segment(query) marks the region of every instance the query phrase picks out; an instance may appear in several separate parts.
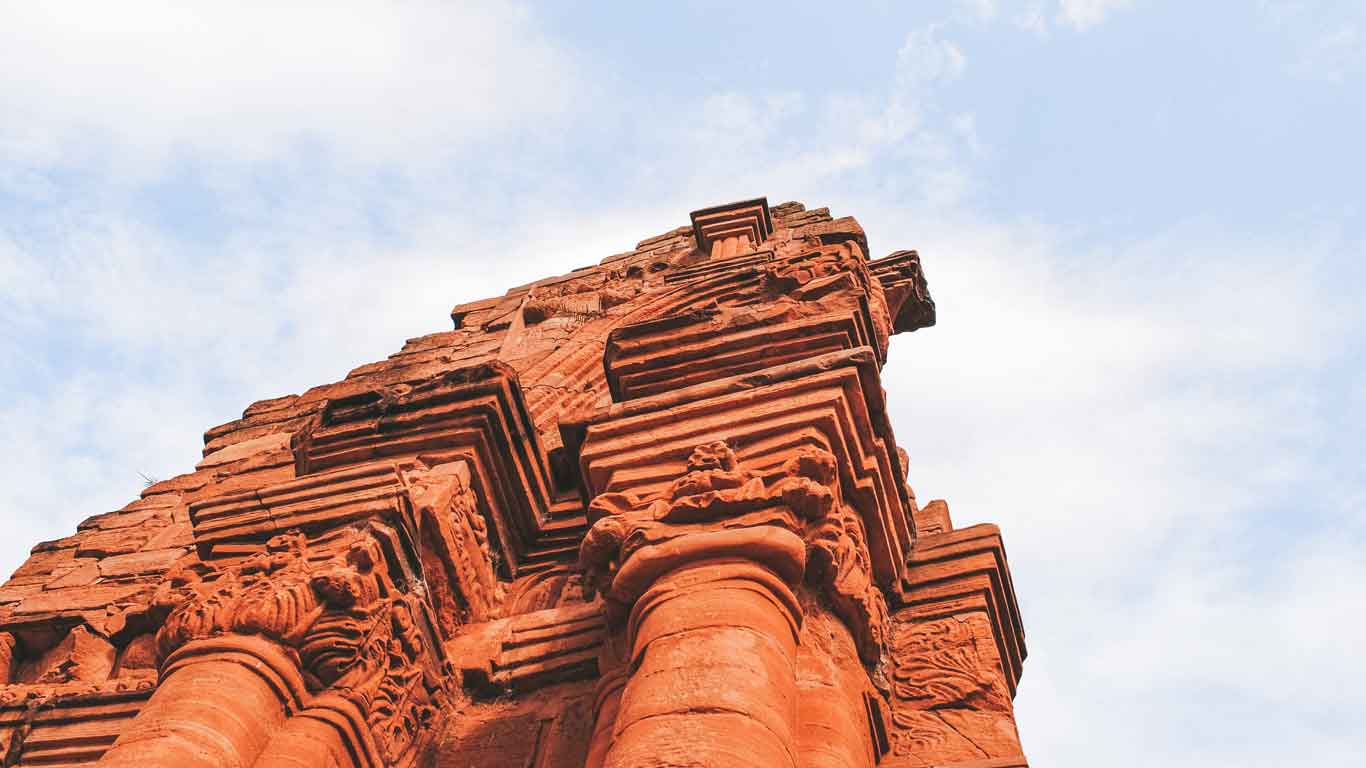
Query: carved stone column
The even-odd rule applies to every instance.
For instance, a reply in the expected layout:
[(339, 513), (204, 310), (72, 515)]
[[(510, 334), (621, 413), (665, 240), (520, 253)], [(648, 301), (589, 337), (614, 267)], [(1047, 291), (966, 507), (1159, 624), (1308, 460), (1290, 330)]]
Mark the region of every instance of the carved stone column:
[(800, 768), (872, 768), (885, 753), (885, 730), (882, 726), (880, 696), (864, 666), (859, 663), (859, 654), (852, 635), (843, 622), (816, 595), (803, 595), (804, 617), (802, 636), (797, 659), (800, 726), (797, 745)]
[(157, 601), (173, 608), (157, 636), (162, 678), (151, 699), (101, 760), (101, 765), (140, 768), (204, 766), (380, 765), (402, 753), (408, 739), (433, 709), (422, 675), (427, 643), (414, 618), (414, 597), (401, 593), (387, 574), (384, 547), (370, 527), (332, 530), (314, 543), (298, 532), (276, 536), (261, 552), (231, 566), (211, 566), (197, 560), (186, 561), (163, 586)]
[(349, 750), (342, 729), (325, 717), (319, 717), (313, 712), (306, 711), (288, 719), (273, 736), (255, 764), (260, 768), (271, 766), (282, 768), (347, 768), (367, 764)]
[[(810, 447), (794, 450), (789, 460), (766, 474), (740, 469), (734, 452), (723, 442), (699, 445), (687, 460), (687, 472), (658, 497), (645, 501), (615, 492), (597, 496), (589, 511), (597, 518), (580, 551), (590, 585), (603, 589), (611, 615), (624, 634), (628, 678), (614, 707), (606, 690), (592, 753), (612, 768), (646, 765), (663, 758), (681, 766), (798, 766), (797, 650), (803, 613), (796, 592), (804, 576), (837, 590), (850, 581), (839, 577), (861, 569), (865, 586), (867, 565), (847, 562), (831, 530), (842, 525), (833, 455)], [(885, 622), (885, 611), (873, 597), (847, 595), (846, 606), (867, 605), (871, 621)], [(614, 722), (608, 732), (601, 721), (614, 710)], [(808, 574), (808, 550), (818, 554)]]
[(594, 725), (585, 762), (585, 768), (600, 768), (604, 765), (608, 751), (612, 746), (617, 715), (624, 686), (630, 678), (626, 666), (618, 665), (603, 672), (596, 687), (593, 715)]
[[(629, 626), (634, 670), (623, 691), (606, 765), (615, 768), (646, 765), (662, 756), (686, 764), (713, 766), (795, 766), (796, 707), (795, 664), (799, 607), (786, 579), (771, 567), (745, 558), (715, 558), (699, 550), (693, 563), (680, 558), (676, 566), (658, 578), (633, 606)], [(786, 549), (780, 568), (800, 573), (802, 546), (796, 535), (776, 530), (764, 533), (776, 549)], [(751, 538), (728, 531), (721, 536), (740, 540)]]
[(13, 634), (6, 632), (0, 632), (0, 684), (8, 684), (12, 678), (17, 641)]
[(179, 649), (165, 664), (162, 681), (150, 699), (98, 764), (131, 768), (208, 768), (250, 766), (303, 692), (303, 681), (287, 651), (273, 641), (253, 636), (194, 641)]

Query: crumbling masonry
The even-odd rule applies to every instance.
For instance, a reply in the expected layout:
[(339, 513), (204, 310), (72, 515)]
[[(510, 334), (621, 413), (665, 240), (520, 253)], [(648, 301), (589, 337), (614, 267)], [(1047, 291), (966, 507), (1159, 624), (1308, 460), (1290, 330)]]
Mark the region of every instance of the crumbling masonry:
[(241, 419), (208, 430), (197, 471), (152, 485), (125, 508), (86, 519), (69, 538), (40, 543), (0, 591), (0, 747), (3, 765), (135, 768), (398, 766), (638, 767), (695, 766), (1011, 768), (1025, 766), (1011, 708), (1026, 649), (1005, 553), (995, 526), (953, 527), (944, 501), (918, 506), (889, 423), (879, 374), (892, 336), (934, 325), (936, 313), (915, 251), (870, 260), (865, 234), (853, 219), (761, 199), (697, 210), (686, 225), (590, 266), (452, 309), (454, 329), (410, 340), (391, 358), (355, 369), (342, 381), (248, 406)]

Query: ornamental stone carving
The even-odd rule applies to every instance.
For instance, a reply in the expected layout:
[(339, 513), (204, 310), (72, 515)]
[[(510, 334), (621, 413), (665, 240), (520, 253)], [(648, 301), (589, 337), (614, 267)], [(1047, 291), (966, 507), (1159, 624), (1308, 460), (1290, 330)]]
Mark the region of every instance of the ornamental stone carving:
[[(870, 563), (860, 521), (841, 501), (834, 455), (806, 445), (798, 449), (773, 472), (764, 474), (739, 468), (736, 454), (726, 443), (718, 441), (697, 446), (687, 460), (687, 473), (673, 482), (663, 497), (644, 501), (619, 493), (602, 494), (589, 505), (589, 516), (597, 519), (586, 535), (579, 554), (589, 588), (601, 591), (620, 612), (645, 586), (633, 579), (649, 577), (677, 560), (745, 556), (747, 544), (772, 548), (753, 550), (749, 556), (771, 558), (768, 564), (781, 574), (800, 578), (809, 569), (808, 579), (820, 587), (855, 632), (863, 659), (873, 665), (880, 659), (886, 638), (888, 614), (884, 597), (872, 582)], [(625, 569), (637, 552), (659, 553), (672, 541), (669, 557), (641, 567)]]
[(407, 340), (391, 357), (356, 367), (340, 380), (250, 405), (238, 419), (208, 429), (195, 471), (149, 485), (135, 502), (84, 519), (72, 535), (40, 544), (0, 590), (0, 764), (159, 768), (602, 767), (1023, 768), (1012, 703), (1025, 656), (1023, 628), (999, 531), (986, 524), (955, 530), (944, 501), (917, 506), (908, 458), (926, 445), (913, 424), (897, 424), (911, 452), (899, 448), (886, 399), (914, 395), (881, 378), (893, 335), (933, 326), (937, 319), (919, 253), (902, 250), (874, 260), (860, 224), (821, 208), (756, 199), (698, 209), (682, 225), (593, 264), (452, 308), (448, 328)]

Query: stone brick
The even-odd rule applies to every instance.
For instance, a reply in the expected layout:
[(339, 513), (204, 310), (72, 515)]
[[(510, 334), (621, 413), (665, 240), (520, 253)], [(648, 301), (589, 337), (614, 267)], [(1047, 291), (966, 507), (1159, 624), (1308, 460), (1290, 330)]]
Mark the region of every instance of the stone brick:
[(104, 608), (126, 600), (145, 591), (147, 587), (142, 584), (127, 584), (111, 583), (49, 590), (45, 590), (22, 599), (14, 611), (14, 615), (78, 612), (89, 609)]
[(80, 560), (78, 565), (45, 585), (45, 589), (53, 590), (71, 587), (81, 587), (93, 584), (97, 581), (101, 574), (100, 564), (92, 558)]
[(84, 533), (77, 538), (76, 556), (80, 558), (97, 558), (129, 553), (137, 551), (151, 535), (139, 527), (127, 529), (99, 530)]
[(116, 578), (135, 575), (164, 572), (173, 562), (181, 557), (187, 550), (183, 548), (171, 548), (137, 552), (103, 558), (98, 562), (98, 575), (105, 578)]

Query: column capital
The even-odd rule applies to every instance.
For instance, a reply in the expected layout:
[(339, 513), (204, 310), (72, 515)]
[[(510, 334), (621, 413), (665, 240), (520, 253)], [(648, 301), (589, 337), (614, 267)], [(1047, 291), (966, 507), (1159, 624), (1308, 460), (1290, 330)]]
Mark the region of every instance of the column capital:
[[(798, 445), (785, 452), (783, 463), (765, 470), (742, 468), (734, 450), (722, 440), (697, 445), (687, 458), (686, 471), (657, 496), (641, 498), (629, 493), (609, 492), (596, 497), (588, 509), (592, 525), (580, 548), (580, 560), (591, 588), (601, 589), (620, 617), (665, 575), (699, 563), (747, 562), (768, 570), (784, 583), (793, 586), (805, 578), (826, 593), (853, 631), (865, 661), (873, 664), (881, 658), (886, 639), (887, 611), (884, 598), (872, 580), (872, 567), (862, 523), (844, 502), (835, 454), (812, 445)], [(798, 620), (802, 612), (792, 597), (790, 611)]]
[(346, 745), (354, 753), (371, 755), (373, 765), (386, 764), (411, 752), (447, 696), (441, 681), (447, 664), (422, 597), (395, 580), (392, 550), (398, 537), (382, 523), (371, 522), (329, 531), (313, 539), (298, 531), (273, 536), (261, 551), (232, 563), (184, 560), (168, 575), (155, 600), (170, 611), (156, 638), (163, 680), (199, 662), (244, 659), (274, 689), (288, 714), (336, 710), (329, 717), (352, 723), (342, 735), (364, 733)]
[(893, 591), (903, 574), (912, 536), (911, 504), (885, 409), (874, 350), (860, 347), (623, 402), (583, 415), (577, 423), (562, 422), (567, 454), (577, 460), (586, 500), (628, 499), (651, 502), (670, 492), (670, 483), (689, 472), (688, 459), (697, 446), (722, 440), (735, 455), (738, 467), (765, 477), (782, 475), (784, 463), (806, 446), (831, 454), (842, 501), (862, 527), (875, 585)]

